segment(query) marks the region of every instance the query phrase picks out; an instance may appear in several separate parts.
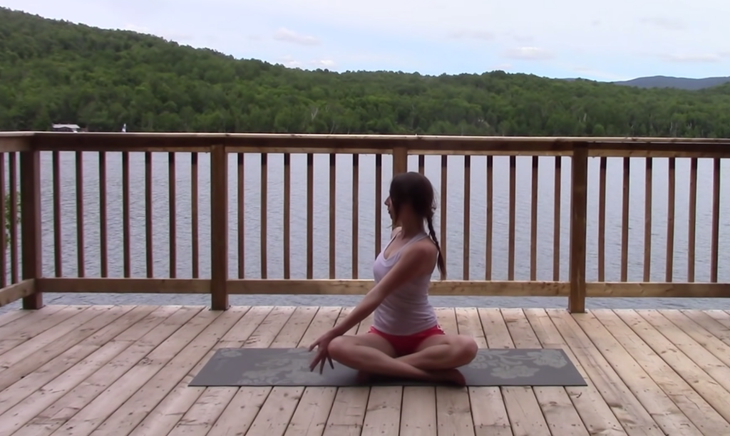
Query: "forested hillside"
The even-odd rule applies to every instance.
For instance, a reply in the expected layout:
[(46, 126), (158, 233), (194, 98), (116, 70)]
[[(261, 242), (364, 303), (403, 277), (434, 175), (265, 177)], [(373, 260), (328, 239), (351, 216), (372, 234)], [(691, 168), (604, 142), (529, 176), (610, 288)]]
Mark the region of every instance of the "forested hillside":
[(400, 133), (489, 135), (592, 135), (689, 136), (730, 137), (730, 85), (693, 91), (662, 89), (643, 89), (581, 80), (568, 81), (501, 72), (434, 76), (388, 72), (359, 72), (299, 71), (255, 60), (239, 60), (208, 50), (197, 50), (158, 38), (129, 32), (102, 30), (43, 18), (0, 8), (0, 130), (47, 130), (52, 122), (85, 124), (90, 131), (119, 131), (125, 122), (129, 131), (288, 132), (330, 133)]

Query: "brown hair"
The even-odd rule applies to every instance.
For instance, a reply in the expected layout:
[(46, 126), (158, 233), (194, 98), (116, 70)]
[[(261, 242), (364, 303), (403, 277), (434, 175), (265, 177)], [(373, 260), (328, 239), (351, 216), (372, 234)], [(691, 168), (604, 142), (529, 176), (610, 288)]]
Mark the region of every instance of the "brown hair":
[(436, 208), (435, 204), (433, 187), (429, 179), (417, 172), (407, 172), (395, 175), (391, 182), (389, 193), (395, 216), (393, 221), (398, 223), (400, 210), (403, 205), (409, 204), (415, 213), (426, 221), (430, 237), (433, 241), (438, 251), (438, 257), (437, 262), (439, 270), (442, 274), (445, 274), (445, 263), (443, 255), (433, 227), (433, 220), (434, 212)]

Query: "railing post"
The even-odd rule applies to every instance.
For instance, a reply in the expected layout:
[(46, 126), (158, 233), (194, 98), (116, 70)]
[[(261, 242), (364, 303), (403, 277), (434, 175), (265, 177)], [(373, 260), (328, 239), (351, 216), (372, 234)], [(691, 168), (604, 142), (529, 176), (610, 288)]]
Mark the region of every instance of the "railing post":
[(407, 172), (407, 156), (408, 158), (407, 149), (405, 146), (395, 146), (393, 150), (393, 175), (401, 173)]
[(571, 163), (571, 213), (570, 236), (570, 291), (568, 311), (572, 313), (580, 313), (585, 312), (586, 284), (586, 240), (587, 232), (586, 228), (587, 208), (587, 180), (588, 148), (586, 143), (575, 143)]
[[(41, 278), (42, 272), (41, 223), (40, 204), (40, 152), (36, 150), (20, 152), (20, 194), (22, 253), (22, 280)], [(42, 293), (37, 291), (37, 287), (34, 284), (34, 292), (22, 299), (22, 307), (26, 310), (36, 310), (43, 307)]]
[[(407, 172), (407, 156), (408, 158), (407, 149), (405, 146), (395, 146), (393, 149), (393, 155), (392, 170), (393, 176), (398, 174)], [(392, 222), (393, 229), (400, 224), (393, 221)]]
[(211, 310), (227, 310), (229, 306), (227, 287), (228, 275), (228, 156), (225, 145), (212, 145), (211, 150), (210, 166), (211, 172), (211, 296)]

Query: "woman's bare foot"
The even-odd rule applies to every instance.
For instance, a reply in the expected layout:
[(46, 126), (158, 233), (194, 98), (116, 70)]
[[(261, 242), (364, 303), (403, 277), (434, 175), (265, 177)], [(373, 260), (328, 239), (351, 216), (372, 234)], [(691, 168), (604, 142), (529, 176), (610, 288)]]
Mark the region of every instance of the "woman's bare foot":
[(372, 376), (371, 374), (364, 371), (358, 371), (357, 375), (356, 380), (358, 384), (367, 384), (372, 380)]

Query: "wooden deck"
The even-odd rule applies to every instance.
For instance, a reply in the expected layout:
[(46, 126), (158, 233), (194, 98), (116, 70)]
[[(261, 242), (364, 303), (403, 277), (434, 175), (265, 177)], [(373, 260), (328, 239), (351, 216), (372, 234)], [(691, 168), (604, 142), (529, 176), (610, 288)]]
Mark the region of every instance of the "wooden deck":
[(730, 314), (724, 311), (598, 310), (572, 315), (563, 310), (470, 308), (438, 309), (445, 329), (475, 335), (481, 347), (562, 347), (589, 380), (589, 387), (499, 388), (424, 388), (420, 387), (276, 388), (191, 388), (186, 385), (218, 347), (305, 347), (349, 310), (335, 307), (235, 307), (226, 312), (214, 312), (202, 307), (153, 306), (48, 306), (36, 312), (11, 312), (0, 316), (0, 435), (28, 436), (223, 435), (527, 435), (730, 435)]

